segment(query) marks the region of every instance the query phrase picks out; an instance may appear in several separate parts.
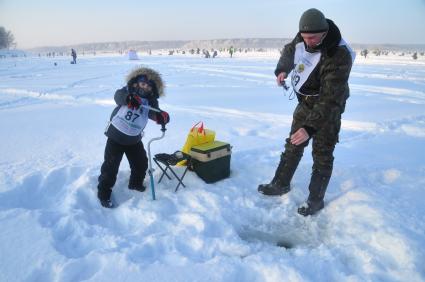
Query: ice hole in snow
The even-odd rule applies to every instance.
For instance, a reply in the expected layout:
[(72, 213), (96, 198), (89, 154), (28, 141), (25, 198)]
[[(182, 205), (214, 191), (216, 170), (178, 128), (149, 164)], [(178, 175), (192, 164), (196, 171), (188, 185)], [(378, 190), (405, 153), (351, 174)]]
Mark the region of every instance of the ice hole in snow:
[(241, 239), (249, 243), (260, 243), (262, 242), (287, 249), (292, 249), (298, 246), (313, 246), (317, 245), (317, 236), (313, 235), (301, 225), (296, 227), (295, 226), (277, 227), (267, 231), (256, 229), (252, 226), (248, 227), (244, 227), (238, 230), (238, 234)]

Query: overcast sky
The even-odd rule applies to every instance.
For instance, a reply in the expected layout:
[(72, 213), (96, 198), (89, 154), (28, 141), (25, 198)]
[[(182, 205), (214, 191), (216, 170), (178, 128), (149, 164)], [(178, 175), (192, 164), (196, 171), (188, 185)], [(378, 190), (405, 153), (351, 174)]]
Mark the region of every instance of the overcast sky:
[(259, 37), (266, 38), (292, 38), (297, 32), (299, 19), (303, 11), (313, 7), (319, 9), (339, 26), (343, 36), (348, 42), (365, 43), (425, 44), (425, 0), (322, 0), (214, 0), (210, 1), (194, 0), (153, 0), (149, 1), (125, 0), (116, 1), (100, 0), (0, 0), (0, 25), (13, 33), (19, 48), (66, 45), (82, 43), (133, 40), (188, 40)]

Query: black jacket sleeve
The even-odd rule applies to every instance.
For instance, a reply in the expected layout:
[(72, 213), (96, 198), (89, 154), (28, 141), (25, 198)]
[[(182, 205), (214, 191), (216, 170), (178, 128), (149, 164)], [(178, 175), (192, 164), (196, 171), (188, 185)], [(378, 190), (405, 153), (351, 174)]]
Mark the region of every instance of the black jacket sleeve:
[(115, 92), (114, 99), (117, 105), (125, 105), (127, 104), (126, 100), (129, 93), (127, 89), (127, 87), (122, 87), (124, 88), (119, 89)]

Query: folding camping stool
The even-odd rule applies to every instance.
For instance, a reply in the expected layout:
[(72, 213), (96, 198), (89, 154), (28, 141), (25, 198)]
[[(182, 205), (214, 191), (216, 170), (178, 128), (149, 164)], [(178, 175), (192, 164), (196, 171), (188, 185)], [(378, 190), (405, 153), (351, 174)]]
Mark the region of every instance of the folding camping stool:
[[(160, 177), (158, 182), (159, 184), (165, 175), (170, 180), (172, 179), (167, 172), (168, 169), (174, 176), (178, 181), (178, 183), (175, 189), (176, 193), (180, 185), (186, 187), (183, 182), (183, 178), (184, 178), (190, 165), (191, 161), (191, 156), (181, 151), (177, 151), (172, 154), (168, 154), (164, 153), (156, 154), (153, 159), (159, 168), (161, 169), (162, 173), (161, 177)], [(186, 161), (187, 163), (186, 167), (182, 176), (180, 178), (171, 167), (182, 161)]]

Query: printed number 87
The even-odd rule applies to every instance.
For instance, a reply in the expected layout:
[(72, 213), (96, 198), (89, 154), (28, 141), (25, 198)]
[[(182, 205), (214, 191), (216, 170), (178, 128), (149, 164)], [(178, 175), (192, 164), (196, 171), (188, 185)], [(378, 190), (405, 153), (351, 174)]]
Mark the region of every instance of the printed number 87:
[[(126, 120), (131, 120), (133, 122), (139, 117), (141, 116), (137, 114), (132, 112), (133, 111), (128, 111), (125, 117)], [(132, 119), (133, 113), (135, 117)]]

